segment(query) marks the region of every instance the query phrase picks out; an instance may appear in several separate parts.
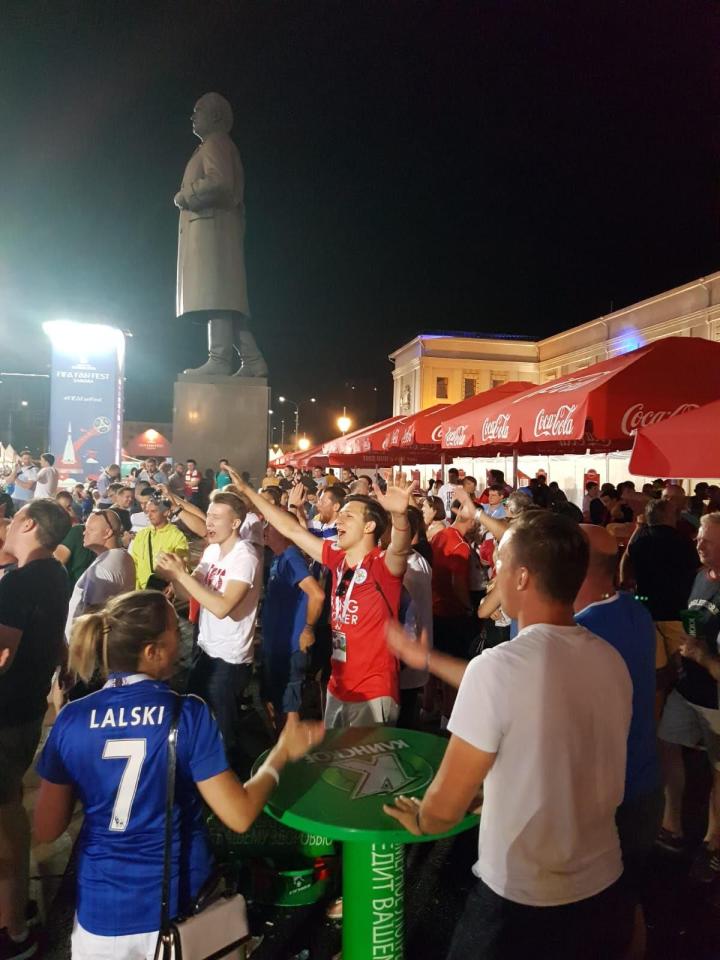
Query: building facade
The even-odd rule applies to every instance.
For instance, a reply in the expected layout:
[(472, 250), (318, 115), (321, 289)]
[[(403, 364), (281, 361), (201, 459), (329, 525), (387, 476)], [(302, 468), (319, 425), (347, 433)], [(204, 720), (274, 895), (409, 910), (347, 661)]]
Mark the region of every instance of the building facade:
[(543, 383), (637, 348), (658, 339), (671, 336), (691, 336), (720, 341), (720, 271), (542, 340), (535, 341), (521, 337), (460, 332), (423, 333), (391, 354), (389, 358), (394, 365), (393, 415), (407, 415), (442, 402), (454, 403), (508, 381), (522, 380)]

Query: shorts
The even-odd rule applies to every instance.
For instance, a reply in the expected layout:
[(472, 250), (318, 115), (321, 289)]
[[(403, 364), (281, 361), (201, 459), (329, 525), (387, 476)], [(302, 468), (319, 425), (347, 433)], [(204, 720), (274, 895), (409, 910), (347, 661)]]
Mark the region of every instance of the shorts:
[(324, 717), (325, 729), (368, 726), (379, 724), (393, 725), (399, 716), (399, 705), (391, 696), (384, 696), (365, 701), (353, 702), (347, 701), (341, 701), (328, 692)]
[(285, 714), (293, 712), (299, 712), (302, 699), (302, 687), (307, 672), (308, 656), (306, 652), (297, 651), (285, 658), (268, 656), (263, 658), (262, 669), (261, 696), (264, 701), (272, 704), (276, 711)]
[(158, 931), (117, 936), (104, 936), (93, 934), (83, 928), (75, 917), (71, 940), (72, 960), (153, 960), (158, 937)]
[(22, 782), (25, 774), (32, 765), (42, 732), (43, 716), (16, 726), (0, 726), (0, 805), (22, 799)]
[(707, 751), (709, 762), (714, 769), (720, 770), (720, 710), (708, 708), (690, 703), (677, 690), (673, 690), (667, 699), (658, 730), (658, 737), (665, 742), (692, 748), (703, 745)]

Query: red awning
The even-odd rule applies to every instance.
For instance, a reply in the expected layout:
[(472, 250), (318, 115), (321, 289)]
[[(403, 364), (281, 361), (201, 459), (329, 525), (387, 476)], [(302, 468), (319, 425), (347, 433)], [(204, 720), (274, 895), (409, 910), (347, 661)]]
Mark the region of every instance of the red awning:
[(629, 466), (630, 473), (643, 476), (683, 478), (720, 478), (720, 444), (715, 439), (720, 421), (720, 399), (677, 416), (639, 429), (636, 435)]
[(322, 452), (322, 445), (316, 445), (303, 452), (299, 452), (295, 458), (295, 465), (302, 469), (311, 469), (317, 467), (326, 467), (328, 464), (328, 457)]
[[(429, 408), (424, 409), (406, 417), (375, 435), (373, 445), (377, 449), (387, 451), (394, 449), (407, 448), (419, 445), (422, 441), (416, 441), (416, 437), (420, 434), (430, 436), (430, 432), (423, 428), (426, 421), (431, 418), (436, 418), (441, 413), (450, 409), (450, 404), (437, 404)], [(426, 446), (433, 442), (428, 440)]]
[(525, 381), (511, 381), (499, 386), (467, 398), (453, 405), (437, 405), (411, 417), (401, 425), (399, 446), (403, 448), (412, 447), (435, 446), (439, 456), (443, 433), (443, 423), (450, 418), (463, 416), (504, 398), (533, 388), (535, 384)]
[(522, 452), (560, 453), (627, 449), (632, 445), (633, 435), (638, 428), (674, 416), (716, 399), (720, 393), (720, 343), (698, 338), (673, 337), (656, 341), (642, 348), (589, 367), (475, 411), (443, 421), (443, 449), (460, 450), (516, 447)]
[(370, 452), (372, 448), (370, 439), (374, 433), (383, 429), (406, 418), (400, 416), (395, 416), (357, 430), (335, 439), (322, 444), (323, 453), (329, 456), (336, 455), (355, 455)]

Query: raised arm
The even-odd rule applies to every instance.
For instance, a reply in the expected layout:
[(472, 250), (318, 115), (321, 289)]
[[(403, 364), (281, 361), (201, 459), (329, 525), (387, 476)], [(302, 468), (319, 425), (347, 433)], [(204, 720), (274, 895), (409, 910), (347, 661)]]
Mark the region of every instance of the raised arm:
[(228, 468), (233, 483), (251, 503), (260, 514), (281, 534), (292, 542), (314, 560), (322, 562), (323, 546), (324, 541), (299, 525), (288, 512), (268, 501), (262, 497), (247, 484), (243, 480), (233, 468)]
[(408, 509), (410, 498), (415, 487), (415, 483), (408, 484), (402, 476), (398, 474), (393, 485), (389, 484), (384, 495), (378, 485), (374, 486), (376, 497), (380, 505), (390, 514), (392, 523), (392, 531), (390, 544), (385, 554), (385, 563), (389, 571), (396, 576), (403, 576), (407, 567), (407, 559), (410, 553), (412, 536), (408, 516)]
[(161, 484), (160, 489), (164, 497), (168, 499), (172, 504), (175, 515), (179, 516), (185, 526), (198, 537), (205, 538), (207, 534), (206, 521), (206, 514), (198, 507), (179, 497), (172, 492), (167, 485)]

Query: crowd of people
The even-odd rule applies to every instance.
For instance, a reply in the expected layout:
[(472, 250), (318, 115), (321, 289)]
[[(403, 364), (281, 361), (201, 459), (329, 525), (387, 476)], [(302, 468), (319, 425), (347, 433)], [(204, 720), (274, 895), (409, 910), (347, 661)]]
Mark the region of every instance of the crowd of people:
[[(24, 450), (0, 497), (0, 929), (0, 959), (38, 956), (37, 931), (28, 925), (27, 903), (30, 826), (22, 804), (22, 779), (35, 759), (49, 696), (61, 709), (36, 764), (41, 781), (33, 826), (39, 842), (63, 833), (79, 798), (86, 818), (78, 844), (78, 891), (72, 957), (152, 957), (159, 924), (167, 734), (175, 716), (179, 731), (172, 911), (186, 911), (211, 872), (212, 856), (201, 820), (204, 803), (232, 830), (247, 830), (281, 776), (282, 768), (319, 742), (325, 729), (380, 724), (447, 731), (449, 742), (442, 765), (422, 800), (397, 796), (384, 810), (412, 833), (444, 833), (482, 802), (477, 880), (455, 932), (449, 957), (642, 958), (646, 933), (641, 909), (649, 854), (656, 843), (671, 855), (689, 850), (683, 833), (684, 747), (704, 747), (713, 776), (705, 841), (692, 862), (692, 878), (708, 883), (720, 876), (720, 656), (720, 488), (699, 483), (690, 498), (677, 483), (587, 485), (581, 507), (541, 472), (516, 490), (494, 469), (481, 484), (453, 468), (425, 488), (403, 474), (269, 468), (258, 489), (225, 459), (202, 474), (193, 460), (170, 465), (150, 458), (124, 478), (118, 465), (108, 465), (93, 482), (64, 488), (50, 452), (36, 465)], [(242, 717), (255, 676), (276, 746), (253, 777), (242, 738)], [(172, 686), (181, 620), (192, 626), (193, 654), (186, 696)], [(321, 707), (323, 725), (308, 717), (307, 691)]]

